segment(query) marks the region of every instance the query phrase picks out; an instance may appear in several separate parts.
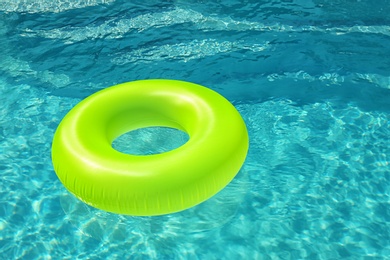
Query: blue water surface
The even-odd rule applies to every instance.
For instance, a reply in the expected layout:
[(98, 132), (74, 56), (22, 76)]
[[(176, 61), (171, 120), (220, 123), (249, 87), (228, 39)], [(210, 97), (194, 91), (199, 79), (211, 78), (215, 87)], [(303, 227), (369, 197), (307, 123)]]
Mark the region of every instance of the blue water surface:
[[(65, 0), (0, 0), (0, 259), (389, 259), (390, 249), (390, 18), (390, 0), (302, 0), (150, 1), (100, 0), (77, 1)], [(164, 78), (184, 80), (207, 86), (228, 98), (242, 114), (249, 130), (250, 146), (247, 160), (235, 179), (223, 191), (204, 203), (183, 212), (157, 217), (133, 217), (110, 214), (87, 206), (68, 193), (52, 170), (50, 149), (54, 132), (64, 115), (83, 98), (97, 91), (118, 83), (149, 78)], [(135, 138), (141, 148), (147, 142), (152, 150), (163, 145), (174, 147), (181, 140), (167, 133), (158, 132), (165, 138), (150, 138), (153, 133), (139, 132)]]

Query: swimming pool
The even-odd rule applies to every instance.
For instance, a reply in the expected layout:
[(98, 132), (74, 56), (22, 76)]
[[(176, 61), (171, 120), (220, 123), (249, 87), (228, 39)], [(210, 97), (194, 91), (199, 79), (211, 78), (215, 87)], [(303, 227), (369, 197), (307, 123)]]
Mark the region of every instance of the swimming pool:
[[(0, 259), (385, 259), (390, 253), (390, 32), (389, 1), (344, 1), (340, 0), (226, 1), (222, 3), (205, 3), (201, 1), (126, 1), (122, 0), (70, 1), (0, 1), (0, 125)], [(214, 89), (229, 99), (241, 113), (248, 127), (250, 138), (250, 150), (243, 168), (230, 185), (215, 197), (196, 207), (180, 213), (157, 217), (127, 217), (110, 214), (90, 208), (69, 195), (56, 176), (51, 165), (50, 151), (53, 134), (63, 116), (83, 98), (101, 89), (118, 83), (146, 78), (167, 78), (191, 81)], [(143, 133), (137, 139), (155, 144)], [(178, 140), (167, 135), (170, 145)]]

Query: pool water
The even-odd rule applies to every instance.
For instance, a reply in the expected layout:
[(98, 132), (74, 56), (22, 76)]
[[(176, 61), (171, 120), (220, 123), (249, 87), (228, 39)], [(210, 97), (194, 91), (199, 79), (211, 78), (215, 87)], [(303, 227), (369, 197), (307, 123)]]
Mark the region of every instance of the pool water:
[[(249, 1), (229, 0), (221, 2), (203, 1), (148, 1), (102, 0), (76, 1), (1, 0), (0, 8), (0, 259), (388, 259), (390, 252), (390, 18), (390, 0), (367, 1), (317, 0)], [(64, 115), (83, 98), (99, 90), (118, 83), (149, 78), (164, 78), (184, 80), (204, 85), (222, 94), (231, 101), (243, 116), (249, 130), (250, 148), (246, 162), (237, 176), (223, 191), (204, 203), (183, 212), (157, 217), (134, 217), (111, 214), (87, 206), (70, 195), (59, 181), (52, 168), (50, 151), (53, 134)], [(152, 132), (137, 132), (135, 147), (144, 148), (146, 142), (154, 152), (161, 146), (174, 147), (184, 140), (166, 132), (161, 140)], [(128, 141), (116, 144), (126, 150)]]

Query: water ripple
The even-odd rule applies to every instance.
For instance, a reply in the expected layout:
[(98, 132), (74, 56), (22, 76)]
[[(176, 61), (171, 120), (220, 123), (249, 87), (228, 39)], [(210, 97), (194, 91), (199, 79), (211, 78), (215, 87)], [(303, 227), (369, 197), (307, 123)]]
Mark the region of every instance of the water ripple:
[(276, 32), (318, 32), (326, 34), (333, 34), (338, 35), (352, 33), (362, 33), (381, 34), (386, 36), (390, 36), (390, 26), (383, 25), (371, 26), (356, 25), (352, 26), (324, 27), (311, 25), (297, 26), (279, 23), (269, 23), (253, 22), (245, 20), (236, 20), (230, 17), (225, 17), (209, 16), (193, 10), (176, 7), (173, 9), (165, 12), (149, 13), (144, 14), (128, 19), (123, 19), (111, 18), (98, 25), (90, 25), (83, 27), (73, 27), (59, 28), (48, 30), (41, 30), (25, 29), (22, 35), (28, 37), (43, 37), (51, 39), (62, 39), (68, 44), (89, 39), (105, 38), (110, 39), (122, 38), (127, 33), (133, 30), (140, 32), (152, 28), (156, 28), (172, 26), (177, 24), (192, 23), (196, 29), (206, 31), (245, 31)]
[(0, 10), (7, 12), (35, 13), (52, 12), (56, 13), (61, 12), (68, 10), (82, 8), (90, 6), (93, 6), (101, 4), (106, 4), (116, 1), (114, 0), (83, 0), (79, 1), (65, 0), (42, 0), (38, 1), (32, 0), (2, 0), (0, 3)]

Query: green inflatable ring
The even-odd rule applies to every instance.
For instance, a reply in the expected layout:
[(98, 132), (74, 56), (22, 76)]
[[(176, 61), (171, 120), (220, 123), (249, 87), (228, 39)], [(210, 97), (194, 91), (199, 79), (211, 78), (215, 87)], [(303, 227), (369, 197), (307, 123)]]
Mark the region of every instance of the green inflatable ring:
[[(98, 92), (81, 101), (64, 117), (55, 133), (52, 146), (52, 160), (55, 171), (59, 179), (70, 192), (89, 205), (107, 211), (121, 214), (143, 216), (167, 214), (183, 210), (205, 201), (226, 186), (239, 171), (245, 159), (248, 148), (248, 134), (243, 120), (237, 110), (223, 97), (210, 89), (191, 83), (173, 80), (142, 80), (117, 85)], [(189, 139), (184, 145), (165, 153), (149, 155), (136, 155), (124, 154), (112, 148), (112, 140), (129, 131), (150, 126), (159, 126), (175, 128), (184, 131), (189, 135)]]

